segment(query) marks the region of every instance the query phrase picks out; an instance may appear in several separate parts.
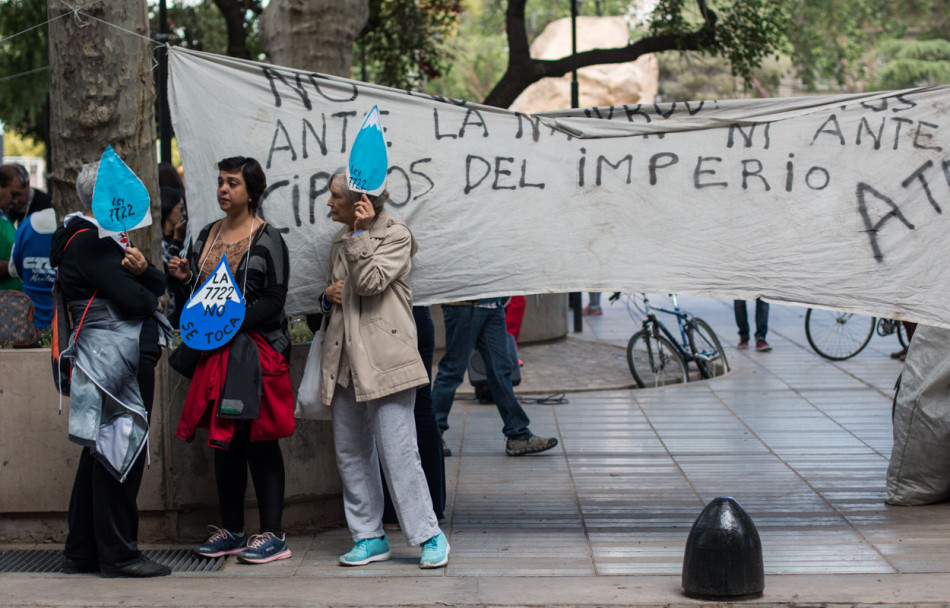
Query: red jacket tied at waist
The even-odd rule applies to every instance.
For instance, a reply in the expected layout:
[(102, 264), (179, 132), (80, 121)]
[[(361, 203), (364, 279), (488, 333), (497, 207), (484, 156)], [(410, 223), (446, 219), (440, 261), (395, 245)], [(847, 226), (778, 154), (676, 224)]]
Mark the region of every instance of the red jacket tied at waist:
[(253, 421), (237, 421), (218, 418), (216, 414), (227, 371), (229, 347), (225, 345), (202, 356), (193, 376), (175, 437), (187, 442), (193, 441), (197, 427), (209, 429), (208, 446), (227, 450), (232, 439), (236, 423), (251, 424), (250, 441), (257, 441), (279, 439), (291, 435), (294, 430), (294, 405), (288, 364), (282, 355), (273, 350), (270, 345), (256, 332), (250, 330), (247, 334), (259, 348), (262, 376), (262, 392), (259, 418)]

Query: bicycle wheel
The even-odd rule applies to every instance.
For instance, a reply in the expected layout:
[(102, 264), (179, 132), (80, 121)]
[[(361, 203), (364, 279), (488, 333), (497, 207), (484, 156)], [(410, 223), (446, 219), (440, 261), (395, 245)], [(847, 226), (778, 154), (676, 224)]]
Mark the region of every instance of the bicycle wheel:
[(812, 348), (820, 355), (831, 360), (845, 360), (858, 354), (869, 342), (875, 329), (876, 319), (870, 316), (819, 309), (810, 309), (806, 312), (805, 321), (806, 337)]
[(700, 318), (693, 317), (687, 328), (687, 334), (691, 352), (703, 378), (710, 378), (722, 375), (729, 371), (728, 361), (719, 339), (708, 323)]
[(648, 330), (644, 329), (634, 334), (628, 342), (627, 351), (627, 359), (630, 370), (637, 384), (641, 388), (654, 387), (686, 382), (688, 378), (687, 366), (682, 358), (671, 342), (662, 336), (655, 338)]

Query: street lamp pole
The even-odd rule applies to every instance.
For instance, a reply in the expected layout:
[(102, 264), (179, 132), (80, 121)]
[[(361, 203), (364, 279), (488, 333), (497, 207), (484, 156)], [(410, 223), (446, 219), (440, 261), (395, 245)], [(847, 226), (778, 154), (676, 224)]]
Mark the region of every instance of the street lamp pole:
[[(159, 48), (159, 73), (158, 77), (159, 113), (160, 161), (170, 163), (172, 159), (171, 148), (171, 125), (167, 91), (168, 65), (167, 46)], [(166, 0), (160, 0), (159, 9), (159, 33), (156, 40), (166, 46), (169, 40)]]
[[(577, 74), (577, 26), (578, 6), (579, 0), (569, 0), (571, 7), (571, 29), (572, 61), (571, 100), (571, 107), (575, 109), (579, 107), (579, 92)], [(582, 333), (583, 329), (582, 316), (582, 293), (578, 292), (569, 294), (569, 301), (573, 310), (573, 324), (575, 333)]]

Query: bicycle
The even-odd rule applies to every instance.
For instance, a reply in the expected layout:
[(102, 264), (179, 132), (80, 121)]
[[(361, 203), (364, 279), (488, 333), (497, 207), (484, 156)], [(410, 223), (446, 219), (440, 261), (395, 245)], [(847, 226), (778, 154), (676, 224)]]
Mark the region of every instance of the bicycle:
[[(626, 351), (628, 366), (639, 388), (660, 386), (689, 381), (688, 364), (694, 361), (702, 378), (707, 379), (729, 371), (728, 361), (719, 339), (708, 323), (679, 309), (675, 293), (670, 295), (673, 306), (672, 310), (651, 306), (646, 294), (642, 294), (643, 300), (642, 310), (634, 298), (633, 304), (644, 317), (642, 329), (636, 332), (629, 340)], [(679, 341), (656, 316), (655, 311), (675, 315), (680, 335)], [(619, 293), (611, 296), (610, 300), (615, 301), (621, 297)], [(628, 311), (631, 302), (627, 299)]]
[(821, 309), (809, 309), (805, 316), (805, 328), (807, 341), (817, 354), (825, 358), (837, 361), (845, 360), (855, 356), (867, 346), (875, 331), (881, 336), (887, 336), (896, 333), (902, 347), (907, 348), (906, 334), (902, 323), (895, 320)]

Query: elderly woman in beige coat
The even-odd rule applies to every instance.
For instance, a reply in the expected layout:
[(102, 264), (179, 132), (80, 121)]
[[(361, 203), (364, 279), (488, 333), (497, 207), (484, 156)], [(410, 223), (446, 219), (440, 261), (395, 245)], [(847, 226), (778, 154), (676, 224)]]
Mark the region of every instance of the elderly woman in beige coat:
[(415, 388), (430, 382), (417, 348), (416, 331), (411, 309), (412, 297), (408, 282), (412, 259), (417, 247), (409, 228), (383, 208), (388, 193), (372, 197), (350, 191), (343, 168), (331, 176), (329, 206), (333, 220), (345, 225), (334, 236), (330, 247), (328, 286), (320, 298), (328, 321), (322, 350), (320, 400), (331, 407), (337, 464), (343, 483), (345, 515), (355, 546), (339, 559), (341, 565), (358, 566), (391, 558), (390, 548), (382, 527), (384, 503), (380, 464), (384, 471), (401, 525), (409, 545), (422, 545), (421, 568), (437, 568), (447, 564), (449, 547), (435, 517), (417, 448), (414, 412)]

